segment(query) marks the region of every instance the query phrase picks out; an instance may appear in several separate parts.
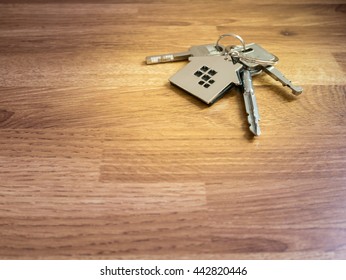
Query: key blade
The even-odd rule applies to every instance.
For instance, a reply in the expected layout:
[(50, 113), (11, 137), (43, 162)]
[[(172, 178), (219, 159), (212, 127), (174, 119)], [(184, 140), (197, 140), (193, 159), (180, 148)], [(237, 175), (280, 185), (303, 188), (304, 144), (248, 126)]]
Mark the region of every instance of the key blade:
[[(254, 95), (249, 94), (246, 96), (244, 96), (244, 100), (246, 105), (247, 103), (250, 105), (248, 110), (252, 110), (252, 111), (248, 116), (248, 121), (250, 125), (249, 129), (254, 135), (258, 136), (262, 133), (261, 132), (259, 124), (259, 116), (258, 112), (256, 96)], [(245, 99), (249, 99), (250, 102), (245, 101)], [(250, 98), (248, 97), (249, 95), (250, 97)], [(251, 98), (251, 102), (250, 100)]]
[(222, 55), (225, 46), (219, 45), (220, 49), (219, 51), (216, 47), (215, 44), (207, 44), (205, 45), (197, 45), (190, 47), (188, 51), (176, 53), (148, 56), (146, 58), (146, 64), (154, 64), (170, 62), (187, 60), (191, 56), (195, 57), (202, 56), (218, 56)]
[(303, 89), (301, 86), (297, 86), (293, 85), (291, 81), (286, 78), (278, 69), (273, 66), (269, 66), (263, 68), (266, 73), (276, 80), (281, 82), (283, 86), (287, 86), (292, 90), (293, 94), (298, 95), (299, 95), (302, 93)]
[(258, 137), (261, 133), (259, 122), (260, 118), (258, 110), (257, 102), (253, 87), (252, 79), (250, 70), (245, 69), (243, 73), (243, 81), (244, 91), (243, 95), (247, 116), (248, 114), (247, 119), (249, 124), (249, 128), (252, 133)]
[(181, 53), (164, 54), (160, 55), (148, 56), (146, 58), (146, 64), (154, 64), (170, 62), (175, 61), (180, 61), (187, 60), (191, 55), (191, 53), (189, 52), (179, 52)]

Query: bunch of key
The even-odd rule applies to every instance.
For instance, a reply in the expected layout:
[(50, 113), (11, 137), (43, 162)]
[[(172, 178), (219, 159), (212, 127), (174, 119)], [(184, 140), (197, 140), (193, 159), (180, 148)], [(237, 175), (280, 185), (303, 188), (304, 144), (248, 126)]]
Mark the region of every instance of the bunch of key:
[[(287, 86), (291, 89), (293, 94), (298, 95), (303, 91), (302, 87), (293, 85), (274, 65), (278, 62), (278, 58), (264, 49), (259, 45), (254, 43), (246, 44), (240, 36), (232, 33), (228, 33), (220, 36), (215, 44), (192, 46), (187, 52), (150, 56), (146, 57), (146, 64), (154, 64), (174, 61), (189, 60), (189, 63), (169, 79), (172, 84), (195, 96), (208, 104), (212, 104), (225, 94), (229, 90), (234, 86), (238, 86), (242, 88), (244, 102), (250, 131), (257, 136), (261, 134), (259, 123), (260, 119), (255, 93), (253, 86), (252, 77), (263, 72), (267, 73), (276, 80), (281, 82), (282, 86)], [(220, 40), (228, 35), (237, 38), (241, 43), (241, 45), (230, 45), (225, 47), (219, 44)]]

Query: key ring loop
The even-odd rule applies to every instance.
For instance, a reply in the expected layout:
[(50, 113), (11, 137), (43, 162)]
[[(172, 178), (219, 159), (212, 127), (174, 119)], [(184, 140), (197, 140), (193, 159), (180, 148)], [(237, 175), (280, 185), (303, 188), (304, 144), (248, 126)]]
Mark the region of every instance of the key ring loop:
[(226, 33), (228, 34), (224, 34), (220, 35), (216, 43), (216, 46), (217, 50), (220, 46), (219, 44), (220, 40), (224, 38), (225, 37), (233, 37), (237, 39), (241, 42), (244, 51), (246, 50), (245, 43), (241, 36), (238, 35), (233, 33)]

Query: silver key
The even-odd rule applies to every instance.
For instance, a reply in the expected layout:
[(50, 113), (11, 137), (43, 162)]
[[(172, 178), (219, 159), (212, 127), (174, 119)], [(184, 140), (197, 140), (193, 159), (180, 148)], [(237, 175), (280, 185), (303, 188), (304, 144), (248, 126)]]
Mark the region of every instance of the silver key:
[(291, 89), (293, 94), (298, 95), (299, 95), (302, 93), (303, 89), (301, 86), (297, 86), (293, 85), (291, 81), (286, 78), (278, 69), (273, 66), (268, 66), (263, 68), (263, 70), (270, 76), (276, 80), (281, 82), (283, 86), (287, 86)]
[(235, 64), (230, 60), (225, 59), (225, 56), (202, 56), (200, 57), (189, 57), (190, 62), (169, 79), (172, 84), (184, 90), (200, 99), (208, 104), (212, 104), (234, 85), (240, 85), (241, 81), (240, 72), (244, 65), (237, 63)]
[(251, 69), (256, 69), (270, 65), (276, 64), (279, 59), (275, 55), (270, 53), (263, 48), (259, 44), (252, 43), (245, 45), (246, 50), (244, 52), (243, 46), (227, 46), (225, 51), (233, 58), (234, 58), (243, 64), (247, 67)]
[(246, 112), (248, 116), (247, 117), (248, 122), (250, 131), (255, 135), (259, 136), (261, 133), (259, 122), (260, 118), (258, 110), (257, 102), (254, 90), (253, 88), (252, 77), (250, 70), (246, 69), (244, 69), (242, 77), (243, 87), (244, 88), (243, 97), (245, 105)]
[(193, 46), (187, 51), (178, 53), (164, 54), (160, 55), (148, 56), (146, 58), (146, 64), (153, 64), (169, 62), (187, 60), (189, 57), (194, 56), (211, 56), (220, 55), (223, 53), (224, 47), (220, 45), (220, 49), (216, 48), (215, 44), (206, 44), (208, 45), (203, 45)]
[(235, 49), (236, 51), (236, 60), (238, 60), (244, 65), (244, 69), (242, 74), (243, 90), (243, 97), (250, 131), (255, 135), (258, 136), (261, 134), (260, 125), (259, 126), (260, 117), (256, 98), (252, 80), (252, 76), (256, 75), (259, 70), (260, 72), (264, 65), (273, 64), (277, 62), (278, 58), (274, 55), (268, 52), (257, 44), (252, 43), (245, 46), (247, 51), (243, 52), (243, 47), (235, 46), (236, 47), (230, 46), (226, 47), (226, 54), (227, 52), (233, 57)]
[[(286, 78), (278, 69), (273, 66), (278, 60), (276, 56), (268, 52), (257, 44), (254, 43), (246, 45), (246, 50), (251, 50), (249, 51), (242, 52), (243, 48), (242, 46), (233, 47), (233, 49), (240, 54), (237, 58), (243, 64), (251, 69), (256, 69), (260, 67), (270, 76), (276, 80), (281, 82), (282, 86), (287, 86), (291, 89), (293, 94), (297, 95), (302, 94), (303, 88), (300, 86), (293, 85), (291, 81)], [(230, 52), (232, 56), (232, 50), (229, 45), (226, 49), (226, 52)], [(247, 61), (246, 57), (250, 57)], [(237, 53), (234, 55), (237, 56)]]

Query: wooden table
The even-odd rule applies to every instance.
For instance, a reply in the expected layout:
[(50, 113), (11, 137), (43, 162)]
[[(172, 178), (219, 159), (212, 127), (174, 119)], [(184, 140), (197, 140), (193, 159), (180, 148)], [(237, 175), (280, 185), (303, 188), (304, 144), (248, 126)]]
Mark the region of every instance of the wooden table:
[[(47, 1), (2, 0), (0, 7), (0, 259), (276, 259), (346, 259), (346, 50), (346, 1), (301, 0), (283, 1), (266, 0), (262, 1), (202, 1), (169, 0), (157, 1)], [(254, 82), (261, 118), (262, 136), (254, 137), (249, 133), (241, 91), (235, 88), (210, 107), (170, 84), (167, 79), (187, 62), (145, 65), (144, 58), (149, 55), (185, 50), (192, 45), (215, 42), (219, 35), (228, 32), (240, 34), (247, 42), (257, 42), (281, 58), (278, 66), (294, 83), (303, 86), (304, 92), (299, 98), (265, 74), (255, 77)], [(222, 43), (235, 45), (235, 40), (227, 38)]]

